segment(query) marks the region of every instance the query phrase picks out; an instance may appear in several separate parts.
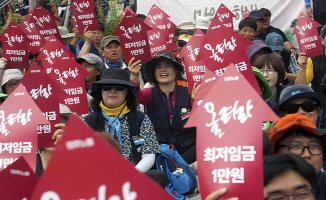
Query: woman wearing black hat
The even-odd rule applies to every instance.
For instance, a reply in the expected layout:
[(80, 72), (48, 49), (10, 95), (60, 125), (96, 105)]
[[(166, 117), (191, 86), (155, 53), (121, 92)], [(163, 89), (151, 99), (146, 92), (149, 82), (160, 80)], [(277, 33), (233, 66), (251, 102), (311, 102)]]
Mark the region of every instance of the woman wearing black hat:
[[(193, 95), (188, 94), (188, 88), (176, 84), (177, 77), (184, 71), (184, 68), (171, 53), (166, 52), (162, 52), (155, 55), (151, 61), (145, 63), (145, 69), (147, 80), (156, 87), (146, 88), (142, 90), (138, 90), (136, 94), (138, 101), (148, 107), (148, 114), (153, 124), (159, 143), (166, 144), (173, 144), (181, 155), (189, 164), (196, 161), (195, 145), (196, 143), (196, 128), (183, 128), (189, 117), (192, 106), (193, 98), (195, 97), (199, 87), (194, 86)], [(138, 79), (140, 68), (139, 61), (133, 63), (134, 59), (131, 59), (128, 67), (131, 73), (131, 80), (135, 83), (139, 83)]]
[(99, 132), (105, 131), (110, 133), (119, 143), (121, 147), (123, 155), (131, 162), (136, 165), (135, 168), (142, 172), (147, 172), (154, 165), (155, 159), (155, 154), (160, 152), (159, 146), (155, 134), (153, 127), (148, 117), (143, 113), (136, 110), (137, 105), (137, 101), (135, 96), (138, 86), (129, 82), (129, 76), (128, 72), (122, 69), (114, 68), (109, 68), (102, 72), (101, 80), (93, 83), (91, 94), (94, 98), (91, 105), (94, 111), (85, 117), (86, 123), (95, 130)]

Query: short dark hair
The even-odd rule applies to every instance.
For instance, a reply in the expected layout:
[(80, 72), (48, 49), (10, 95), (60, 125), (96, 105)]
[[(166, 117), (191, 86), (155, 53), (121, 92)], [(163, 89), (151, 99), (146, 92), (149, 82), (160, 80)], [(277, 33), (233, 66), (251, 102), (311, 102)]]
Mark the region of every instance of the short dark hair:
[(318, 136), (304, 129), (293, 129), (295, 130), (291, 130), (285, 133), (282, 138), (278, 139), (275, 144), (275, 151), (273, 152), (278, 152), (279, 148), (279, 144), (285, 139), (291, 136), (300, 137), (312, 138), (316, 138), (320, 140), (320, 144), (323, 144), (323, 138), (322, 136)]
[(321, 28), (320, 33), (320, 34), (323, 39), (326, 35), (326, 25), (325, 25)]
[(284, 65), (282, 61), (278, 56), (273, 53), (268, 53), (260, 56), (253, 64), (253, 66), (257, 67), (258, 69), (262, 69), (265, 65), (270, 66), (276, 71), (278, 72), (278, 80), (276, 84), (279, 84), (283, 82), (285, 75), (285, 69)]
[(277, 176), (290, 170), (292, 170), (296, 172), (306, 180), (310, 183), (311, 187), (312, 187), (313, 193), (315, 193), (317, 188), (317, 178), (316, 173), (314, 167), (305, 160), (305, 159), (298, 155), (290, 153), (280, 153), (282, 154), (278, 154), (270, 156), (265, 156), (264, 159), (264, 186), (267, 186), (272, 179)]
[(137, 14), (137, 16), (136, 17), (142, 20), (145, 20), (146, 18), (147, 17), (143, 14)]
[(263, 13), (264, 17), (271, 17), (271, 13), (269, 9), (265, 8), (261, 8), (259, 11)]
[[(128, 93), (125, 99), (126, 100), (126, 104), (130, 110), (136, 110), (137, 108), (138, 102), (136, 96), (132, 93), (130, 89), (129, 89)], [(99, 105), (102, 100), (102, 89), (100, 89), (98, 93), (94, 96), (91, 102), (91, 108), (95, 110), (99, 110), (101, 109)]]
[(254, 29), (254, 31), (257, 31), (257, 23), (252, 19), (245, 19), (241, 21), (240, 22), (238, 26), (239, 31), (240, 30), (245, 27), (249, 27)]

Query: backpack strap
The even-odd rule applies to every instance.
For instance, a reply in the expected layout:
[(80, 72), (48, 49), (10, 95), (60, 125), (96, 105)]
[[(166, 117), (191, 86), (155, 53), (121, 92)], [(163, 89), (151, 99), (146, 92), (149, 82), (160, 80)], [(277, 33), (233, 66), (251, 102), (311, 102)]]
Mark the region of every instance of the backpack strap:
[(140, 138), (140, 129), (141, 125), (143, 122), (145, 115), (144, 113), (136, 110), (131, 110), (127, 115), (127, 121), (129, 125), (130, 131), (129, 129), (130, 135), (130, 142), (132, 147), (133, 157), (137, 164), (141, 159), (141, 152), (136, 149), (142, 145), (140, 144), (135, 144), (134, 140), (137, 138)]

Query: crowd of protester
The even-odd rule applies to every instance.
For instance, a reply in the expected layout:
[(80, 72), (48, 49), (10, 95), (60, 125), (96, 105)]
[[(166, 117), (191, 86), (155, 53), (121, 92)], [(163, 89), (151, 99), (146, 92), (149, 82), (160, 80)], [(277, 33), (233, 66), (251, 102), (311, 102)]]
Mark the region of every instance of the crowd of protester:
[[(190, 113), (195, 99), (200, 86), (194, 85), (192, 94), (188, 93), (184, 62), (179, 53), (191, 38), (197, 28), (206, 32), (209, 26), (209, 18), (199, 17), (195, 22), (181, 22), (175, 30), (177, 49), (158, 53), (150, 61), (143, 63), (139, 60), (131, 59), (129, 63), (125, 63), (119, 37), (105, 34), (104, 24), (99, 24), (99, 30), (90, 30), (86, 27), (81, 40), (78, 30), (74, 29), (70, 31), (65, 27), (58, 27), (65, 46), (76, 56), (76, 60), (90, 75), (85, 77), (90, 113), (82, 118), (86, 123), (103, 137), (109, 137), (109, 141), (118, 149), (125, 158), (135, 165), (135, 169), (147, 174), (164, 187), (166, 176), (153, 168), (156, 154), (160, 153), (159, 144), (173, 144), (186, 162), (195, 168), (196, 158), (196, 128), (183, 128), (188, 119), (182, 119), (182, 114)], [(270, 25), (271, 13), (266, 7), (259, 10), (250, 12), (247, 18), (240, 21), (236, 32), (254, 43), (248, 47), (247, 54), (251, 64), (258, 83), (263, 92), (262, 97), (281, 119), (264, 128), (264, 153), (266, 157), (264, 161), (264, 198), (268, 200), (283, 199), (293, 195), (296, 199), (313, 199), (322, 200), (326, 199), (326, 181), (323, 162), (326, 155), (324, 146), (326, 141), (325, 119), (323, 114), (326, 103), (325, 89), (326, 63), (326, 50), (323, 55), (307, 58), (305, 52), (301, 52), (293, 46), (280, 29)], [(12, 69), (5, 69), (7, 60), (1, 54), (4, 49), (0, 45), (0, 57), (1, 103), (10, 95), (23, 77), (26, 70)], [(65, 124), (72, 112), (65, 105), (60, 105), (62, 117), (62, 124), (56, 125), (58, 129), (53, 136), (56, 145), (64, 134)], [(42, 161), (50, 159), (53, 149), (39, 149), (37, 168), (40, 176), (45, 168)], [(136, 130), (140, 135), (142, 150), (138, 151), (131, 139)], [(218, 199), (227, 192), (227, 188), (222, 188), (211, 194), (206, 199)], [(326, 45), (326, 25), (320, 31), (322, 45)], [(37, 55), (30, 55), (30, 62), (34, 62)], [(146, 107), (139, 112), (139, 103)], [(5, 21), (5, 26), (9, 25), (9, 21)], [(143, 20), (146, 16), (138, 15)], [(270, 42), (276, 38), (278, 42)], [(184, 108), (185, 112), (179, 113)]]

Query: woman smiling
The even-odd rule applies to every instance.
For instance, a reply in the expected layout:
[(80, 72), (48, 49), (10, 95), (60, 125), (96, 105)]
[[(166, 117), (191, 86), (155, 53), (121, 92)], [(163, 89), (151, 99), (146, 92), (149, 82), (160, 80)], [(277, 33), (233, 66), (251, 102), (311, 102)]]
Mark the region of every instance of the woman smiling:
[(101, 132), (103, 131), (110, 132), (113, 137), (119, 143), (122, 150), (122, 154), (131, 162), (135, 165), (135, 168), (142, 172), (146, 172), (151, 169), (155, 161), (155, 154), (160, 152), (158, 144), (153, 127), (148, 117), (143, 113), (136, 110), (137, 105), (137, 101), (135, 96), (138, 86), (129, 82), (129, 75), (127, 71), (117, 68), (108, 68), (102, 74), (101, 79), (93, 84), (91, 94), (94, 98), (91, 105), (94, 111), (85, 117), (85, 122), (96, 131)]
[(271, 87), (272, 91), (272, 95), (270, 99), (264, 99), (275, 103), (279, 103), (280, 94), (281, 92), (285, 87), (285, 86), (279, 84), (283, 82), (285, 75), (285, 69), (283, 63), (279, 57), (273, 53), (268, 53), (270, 54), (266, 54), (262, 55), (255, 61), (254, 66), (258, 68), (266, 79)]
[[(195, 84), (192, 96), (188, 92), (188, 88), (176, 84), (176, 81), (184, 70), (184, 68), (171, 53), (166, 52), (162, 52), (155, 55), (151, 61), (145, 63), (145, 69), (147, 80), (155, 86), (155, 87), (138, 90), (136, 94), (139, 102), (147, 107), (149, 116), (153, 124), (159, 143), (164, 144), (173, 144), (186, 162), (191, 163), (196, 161), (195, 145), (196, 145), (196, 128), (183, 128), (189, 117), (192, 106), (192, 101), (195, 97), (199, 88)], [(134, 62), (134, 58), (130, 60), (128, 67), (131, 73), (131, 80), (138, 85), (140, 66), (140, 61)]]

